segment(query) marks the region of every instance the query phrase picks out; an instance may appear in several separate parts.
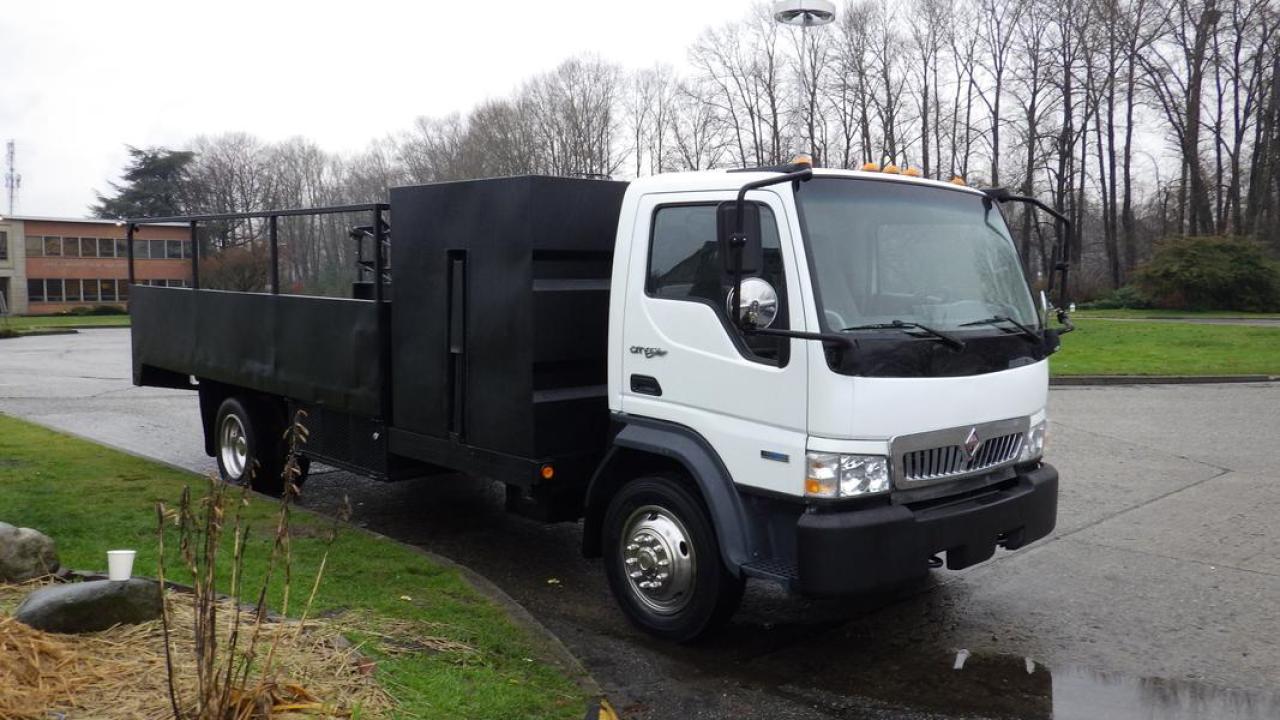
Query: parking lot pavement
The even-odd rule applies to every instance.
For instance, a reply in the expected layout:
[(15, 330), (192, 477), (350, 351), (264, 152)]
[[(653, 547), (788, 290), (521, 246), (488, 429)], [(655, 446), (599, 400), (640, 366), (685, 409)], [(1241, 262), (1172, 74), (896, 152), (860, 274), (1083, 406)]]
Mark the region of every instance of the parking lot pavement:
[[(1280, 383), (1243, 385), (1064, 387), (1051, 390), (1049, 459), (1062, 473), (1058, 530), (1049, 538), (966, 571), (936, 573), (926, 582), (882, 596), (820, 601), (786, 596), (767, 585), (750, 585), (742, 610), (725, 632), (691, 647), (652, 642), (628, 626), (611, 602), (598, 562), (580, 558), (580, 525), (547, 526), (504, 514), (500, 486), (457, 476), (383, 485), (334, 471), (317, 473), (306, 485), (304, 504), (325, 511), (351, 496), (357, 523), (454, 558), (492, 579), (550, 628), (579, 656), (629, 718), (994, 717), (1075, 718), (1280, 718), (1275, 689), (1280, 683), (1280, 562), (1273, 551), (1280, 540), (1280, 476), (1272, 457), (1280, 431)], [(0, 410), (198, 471), (213, 468), (201, 447), (194, 394), (130, 387), (127, 330), (100, 330), (77, 335), (0, 341)]]

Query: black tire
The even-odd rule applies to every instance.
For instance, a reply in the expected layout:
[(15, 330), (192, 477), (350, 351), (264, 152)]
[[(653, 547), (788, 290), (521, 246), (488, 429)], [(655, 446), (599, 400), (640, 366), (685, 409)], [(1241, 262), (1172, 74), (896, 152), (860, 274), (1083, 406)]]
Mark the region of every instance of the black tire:
[[(606, 575), (615, 599), (633, 624), (652, 635), (679, 642), (691, 641), (725, 623), (739, 607), (744, 589), (744, 579), (733, 577), (722, 561), (715, 531), (702, 500), (690, 486), (674, 476), (641, 477), (622, 486), (610, 501), (604, 517), (603, 546)], [(653, 574), (663, 559), (668, 560), (666, 580)], [(665, 586), (645, 591), (638, 583), (656, 581)], [(634, 579), (629, 575), (639, 570), (654, 580)], [(680, 532), (669, 536), (660, 531), (673, 526)], [(670, 537), (683, 538), (687, 543), (669, 542)], [(692, 567), (679, 565), (692, 557)], [(657, 597), (662, 593), (674, 593), (670, 598)], [(677, 567), (686, 567), (688, 572), (677, 572)], [(630, 538), (622, 535), (630, 527)], [(654, 607), (665, 602), (667, 607)]]
[(220, 475), (225, 482), (242, 484), (248, 481), (252, 490), (277, 497), (283, 494), (283, 482), (282, 475), (286, 451), (282, 440), (283, 426), (277, 417), (265, 404), (238, 397), (232, 397), (223, 401), (216, 416), (213, 428), (214, 438), (214, 452)]

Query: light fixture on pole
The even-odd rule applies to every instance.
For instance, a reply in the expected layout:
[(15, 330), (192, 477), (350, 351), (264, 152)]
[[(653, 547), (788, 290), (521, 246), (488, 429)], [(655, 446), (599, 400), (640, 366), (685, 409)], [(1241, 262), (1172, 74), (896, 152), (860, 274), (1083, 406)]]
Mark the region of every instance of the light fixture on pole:
[[(802, 86), (807, 87), (809, 80), (805, 77), (806, 54), (808, 46), (808, 28), (829, 24), (835, 20), (836, 6), (832, 0), (777, 0), (772, 7), (774, 20), (781, 24), (799, 27), (802, 32), (800, 54), (800, 70)], [(812, 130), (812, 117), (810, 117), (810, 143), (809, 154), (814, 158), (819, 158)], [(810, 106), (810, 116), (814, 110)]]
[(773, 18), (779, 23), (803, 27), (809, 27), (828, 24), (835, 19), (836, 8), (835, 3), (830, 0), (779, 0), (773, 4)]

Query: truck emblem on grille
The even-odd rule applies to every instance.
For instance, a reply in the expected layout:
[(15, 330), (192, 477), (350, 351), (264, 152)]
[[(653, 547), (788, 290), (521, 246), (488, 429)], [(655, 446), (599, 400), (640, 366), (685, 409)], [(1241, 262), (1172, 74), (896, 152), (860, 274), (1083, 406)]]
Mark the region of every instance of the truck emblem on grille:
[(982, 443), (976, 431), (976, 427), (971, 429), (963, 444), (963, 448), (969, 461), (973, 461)]

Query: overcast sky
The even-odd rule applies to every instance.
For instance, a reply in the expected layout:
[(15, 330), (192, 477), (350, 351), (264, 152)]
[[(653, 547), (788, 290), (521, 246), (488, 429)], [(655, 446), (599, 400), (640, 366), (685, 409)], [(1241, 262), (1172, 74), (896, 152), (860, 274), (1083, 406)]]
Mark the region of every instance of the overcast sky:
[[(415, 116), (464, 111), (483, 98), (506, 95), (524, 79), (579, 53), (594, 53), (632, 69), (662, 63), (684, 67), (687, 48), (704, 28), (744, 16), (751, 0), (508, 0), (296, 1), (4, 0), (0, 8), (0, 143), (15, 139), (22, 188), (16, 209), (18, 215), (84, 216), (97, 191), (117, 176), (125, 158), (124, 146), (179, 146), (197, 135), (242, 130), (271, 141), (302, 134), (332, 151), (356, 151), (372, 140), (408, 128)], [(7, 212), (7, 198), (0, 198), (0, 213)]]

